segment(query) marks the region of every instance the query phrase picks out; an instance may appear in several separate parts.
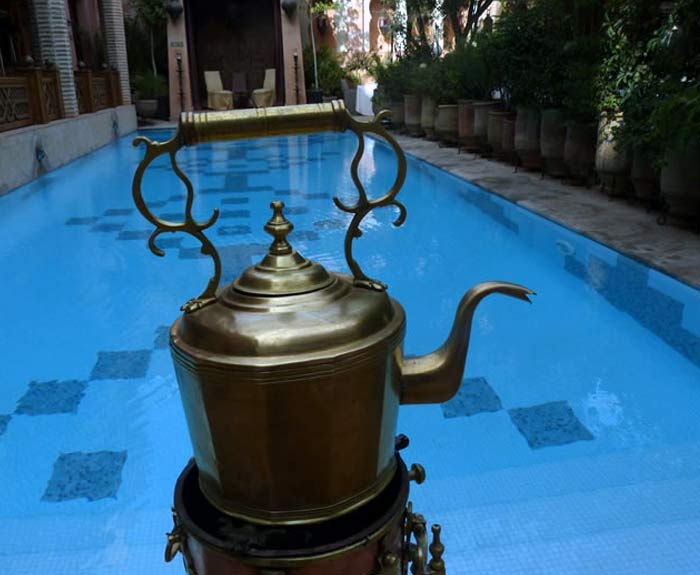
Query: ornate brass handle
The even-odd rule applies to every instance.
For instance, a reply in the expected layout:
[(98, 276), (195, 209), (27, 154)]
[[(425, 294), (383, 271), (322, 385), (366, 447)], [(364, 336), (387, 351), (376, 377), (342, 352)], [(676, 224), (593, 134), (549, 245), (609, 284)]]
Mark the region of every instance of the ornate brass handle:
[[(132, 185), (133, 200), (141, 214), (156, 227), (148, 241), (149, 248), (157, 257), (165, 254), (157, 245), (156, 240), (163, 232), (186, 232), (201, 242), (201, 253), (211, 257), (214, 263), (214, 273), (203, 292), (181, 307), (187, 313), (215, 301), (221, 275), (221, 262), (218, 251), (203, 232), (216, 222), (219, 212), (216, 208), (210, 218), (200, 222), (195, 221), (191, 214), (194, 198), (194, 191), (191, 182), (179, 168), (175, 156), (180, 148), (203, 142), (319, 132), (352, 130), (358, 136), (358, 147), (351, 164), (351, 178), (358, 192), (358, 200), (352, 205), (344, 204), (337, 196), (333, 198), (335, 205), (342, 211), (353, 214), (344, 242), (345, 258), (357, 285), (378, 290), (387, 289), (383, 282), (367, 277), (352, 256), (352, 240), (363, 235), (359, 227), (364, 218), (375, 208), (393, 206), (400, 211), (393, 225), (400, 226), (405, 221), (406, 208), (395, 198), (406, 178), (406, 161), (402, 150), (394, 138), (382, 127), (381, 120), (389, 111), (382, 111), (371, 121), (358, 121), (348, 114), (340, 100), (331, 103), (236, 111), (185, 113), (181, 115), (177, 131), (171, 139), (158, 143), (144, 137), (134, 138), (133, 145), (146, 144), (146, 152), (135, 173)], [(168, 153), (173, 171), (186, 187), (185, 219), (181, 222), (166, 221), (155, 216), (147, 206), (142, 193), (142, 182), (145, 170), (156, 157)], [(392, 185), (385, 194), (375, 199), (369, 199), (358, 175), (358, 167), (364, 151), (364, 134), (373, 134), (383, 137), (395, 152), (398, 164), (397, 175)]]
[[(431, 529), (433, 538), (429, 546), (425, 519), (421, 514), (412, 512), (412, 503), (409, 502), (406, 514), (405, 533), (405, 548), (407, 559), (410, 564), (411, 575), (446, 575), (446, 570), (442, 556), (444, 552), (444, 546), (441, 541), (441, 527), (437, 524), (432, 525)], [(430, 559), (428, 562), (428, 552), (430, 552)], [(415, 543), (410, 539), (415, 538)]]

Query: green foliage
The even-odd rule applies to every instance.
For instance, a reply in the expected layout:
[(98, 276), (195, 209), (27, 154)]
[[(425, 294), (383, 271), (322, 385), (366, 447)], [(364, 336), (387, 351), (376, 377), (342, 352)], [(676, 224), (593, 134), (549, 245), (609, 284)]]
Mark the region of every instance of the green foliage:
[[(338, 58), (334, 53), (332, 49), (327, 46), (323, 46), (318, 51), (316, 55), (317, 61), (319, 88), (323, 91), (323, 95), (329, 97), (342, 97), (342, 93), (340, 81), (348, 76), (347, 75)], [(304, 70), (307, 90), (312, 89), (313, 85), (314, 70), (313, 61), (313, 51), (309, 45), (304, 50), (303, 54)]]
[(320, 14), (324, 14), (330, 10), (334, 10), (338, 8), (338, 3), (333, 1), (323, 0), (317, 0), (311, 4), (309, 8), (310, 13), (316, 15)]
[(403, 101), (403, 95), (407, 93), (407, 78), (406, 73), (408, 69), (405, 61), (400, 60), (377, 65), (375, 69), (375, 76), (377, 81), (379, 92), (377, 100), (380, 105), (388, 106), (391, 102)]
[(160, 75), (154, 75), (150, 72), (146, 72), (137, 76), (132, 79), (132, 86), (140, 99), (153, 99), (162, 96), (166, 96), (168, 93), (167, 83), (164, 77)]
[(166, 14), (163, 0), (131, 0), (131, 6), (137, 18), (148, 27), (156, 27), (161, 24), (165, 24), (166, 20)]
[(662, 13), (656, 0), (610, 0), (604, 24), (604, 53), (599, 76), (600, 110), (609, 114), (621, 113), (624, 120), (616, 130), (615, 135), (620, 146), (639, 145), (658, 166), (662, 163), (667, 150), (700, 140), (700, 12), (700, 0), (677, 0), (668, 13)]
[(476, 40), (481, 49), (488, 68), (492, 70), (494, 83), (501, 91), (508, 104), (542, 108), (559, 107), (563, 104), (567, 61), (564, 47), (571, 41), (571, 20), (564, 9), (563, 0), (540, 0), (529, 8), (525, 2), (517, 2), (506, 6), (492, 34), (479, 34)]

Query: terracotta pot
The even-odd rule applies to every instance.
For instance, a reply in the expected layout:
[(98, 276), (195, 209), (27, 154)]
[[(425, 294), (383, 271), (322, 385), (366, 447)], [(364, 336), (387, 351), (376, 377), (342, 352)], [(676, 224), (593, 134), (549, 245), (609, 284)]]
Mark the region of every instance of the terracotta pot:
[(631, 165), (631, 155), (627, 149), (618, 149), (614, 137), (614, 130), (622, 120), (622, 114), (618, 114), (609, 119), (604, 113), (598, 123), (595, 163), (596, 170), (602, 182), (603, 190), (607, 190), (613, 195), (624, 192), (628, 186), (628, 175)]
[(158, 99), (140, 99), (134, 101), (137, 115), (143, 118), (150, 118), (154, 116), (157, 110), (158, 106)]
[(630, 177), (636, 197), (645, 200), (650, 200), (658, 196), (659, 188), (659, 175), (648, 156), (640, 147), (636, 146), (633, 150)]
[(566, 130), (564, 109), (549, 109), (542, 111), (541, 119), (540, 140), (540, 150), (543, 161), (543, 171), (555, 177), (562, 177), (566, 175), (566, 166), (564, 162), (564, 146), (566, 138)]
[(421, 97), (416, 95), (404, 95), (404, 117), (406, 128), (409, 134), (413, 136), (420, 136), (424, 133), (421, 127)]
[(508, 112), (496, 109), (489, 110), (487, 129), (487, 142), (494, 156), (499, 156), (502, 151), (502, 123), (504, 118), (508, 116)]
[(405, 120), (404, 109), (404, 102), (391, 102), (389, 106), (391, 113), (391, 123), (393, 128), (399, 130), (404, 127)]
[(541, 167), (540, 144), (540, 112), (534, 109), (518, 107), (515, 125), (514, 144), (516, 153), (520, 163), (525, 169), (538, 169)]
[(475, 147), (474, 136), (474, 111), (473, 100), (458, 100), (458, 136), (460, 144), (467, 150), (473, 149)]
[(435, 126), (434, 128), (436, 106), (434, 100), (428, 96), (423, 96), (421, 104), (421, 126), (427, 138), (432, 139), (435, 135)]
[(456, 145), (458, 142), (458, 112), (457, 105), (452, 104), (450, 105), (441, 105), (437, 107), (436, 126), (435, 126), (437, 135), (444, 144), (451, 145)]
[(596, 139), (596, 124), (592, 123), (572, 123), (567, 126), (566, 131), (564, 150), (564, 161), (570, 174), (576, 178), (582, 180), (589, 184), (595, 163)]
[(473, 101), (474, 115), (474, 138), (480, 147), (485, 147), (488, 142), (488, 124), (489, 112), (498, 106), (498, 103), (494, 101)]
[(661, 171), (660, 178), (660, 188), (663, 200), (667, 206), (670, 213), (685, 217), (696, 218), (700, 217), (700, 143), (688, 144), (684, 149), (675, 149), (668, 152), (665, 157), (665, 164)]
[(508, 161), (512, 161), (515, 154), (514, 148), (515, 126), (515, 119), (512, 115), (508, 115), (502, 119), (502, 133), (501, 146), (503, 158)]

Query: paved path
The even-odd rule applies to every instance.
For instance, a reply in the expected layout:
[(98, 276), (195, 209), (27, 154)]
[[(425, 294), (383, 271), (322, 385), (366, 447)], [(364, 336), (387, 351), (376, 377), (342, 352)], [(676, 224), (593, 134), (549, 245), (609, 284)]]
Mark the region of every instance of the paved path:
[(512, 166), (500, 162), (487, 160), (468, 153), (458, 153), (456, 148), (439, 147), (436, 142), (393, 134), (407, 153), (467, 180), (532, 211), (553, 220), (681, 280), (695, 287), (700, 287), (700, 236), (692, 231), (669, 225), (661, 226), (656, 223), (656, 214), (648, 214), (643, 206), (633, 205), (622, 199), (611, 200), (599, 191), (598, 187), (585, 188), (566, 185), (550, 178), (541, 179), (539, 174), (520, 171), (515, 173)]

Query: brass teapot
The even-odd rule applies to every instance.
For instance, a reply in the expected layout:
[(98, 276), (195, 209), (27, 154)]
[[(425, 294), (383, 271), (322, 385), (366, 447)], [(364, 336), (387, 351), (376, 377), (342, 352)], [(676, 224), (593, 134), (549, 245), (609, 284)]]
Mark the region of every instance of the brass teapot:
[[(450, 336), (439, 349), (422, 357), (404, 357), (403, 344), (406, 321), (403, 307), (388, 295), (385, 284), (366, 276), (352, 256), (352, 240), (360, 236), (359, 223), (375, 207), (393, 205), (401, 212), (395, 226), (404, 222), (405, 208), (395, 198), (406, 176), (406, 162), (402, 150), (381, 125), (381, 114), (372, 122), (360, 122), (349, 116), (340, 103), (182, 115), (176, 135), (164, 144), (147, 141), (146, 155), (134, 177), (133, 195), (140, 212), (157, 227), (148, 243), (158, 256), (157, 237), (167, 231), (185, 231), (202, 242), (202, 252), (214, 259), (215, 273), (203, 294), (183, 305), (184, 313), (170, 329), (171, 349), (203, 493), (221, 511), (253, 522), (290, 524), (321, 521), (347, 512), (371, 499), (386, 486), (396, 472), (395, 439), (399, 404), (444, 402), (454, 396), (460, 385), (466, 360), (472, 317), (477, 304), (489, 294), (500, 293), (527, 301), (530, 289), (507, 282), (484, 282), (469, 290), (459, 304)], [(273, 215), (264, 228), (274, 238), (264, 258), (223, 289), (218, 289), (220, 266), (217, 251), (202, 232), (216, 221), (217, 212), (207, 222), (195, 222), (191, 215), (193, 192), (191, 184), (175, 163), (175, 153), (180, 147), (206, 141), (348, 129), (357, 132), (360, 146), (350, 168), (360, 199), (351, 207), (334, 198), (337, 207), (353, 215), (345, 240), (345, 253), (352, 275), (330, 272), (296, 252), (287, 239), (294, 226), (284, 217), (283, 202), (272, 202)], [(188, 188), (185, 222), (165, 222), (149, 212), (141, 193), (141, 179), (148, 164), (161, 153), (169, 153), (174, 170)], [(383, 136), (398, 155), (398, 172), (392, 188), (377, 200), (368, 199), (356, 173), (367, 131)]]

